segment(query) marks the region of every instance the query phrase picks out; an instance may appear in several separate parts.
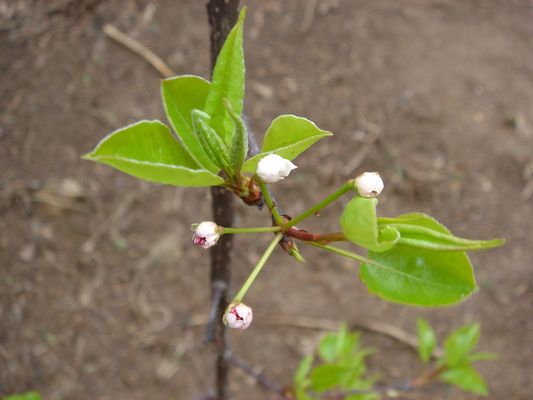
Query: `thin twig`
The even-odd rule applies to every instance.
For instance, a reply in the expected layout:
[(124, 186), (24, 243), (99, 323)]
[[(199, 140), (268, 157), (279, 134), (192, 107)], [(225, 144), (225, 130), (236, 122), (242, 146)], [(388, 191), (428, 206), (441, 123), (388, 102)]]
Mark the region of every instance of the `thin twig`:
[(315, 15), (316, 9), (318, 5), (318, 0), (309, 0), (306, 2), (306, 6), (304, 12), (304, 16), (300, 30), (303, 33), (307, 33), (310, 29), (312, 26)]
[(220, 302), (223, 295), (227, 288), (227, 286), (223, 281), (218, 281), (212, 283), (212, 296), (210, 309), (204, 341), (206, 343), (212, 343), (215, 339), (215, 332), (217, 325), (218, 319), (217, 321), (219, 306)]
[(269, 379), (263, 374), (245, 363), (239, 358), (233, 354), (228, 356), (228, 360), (233, 366), (238, 368), (245, 373), (250, 376), (254, 378), (259, 385), (279, 395), (284, 399), (292, 399), (286, 396), (286, 392), (284, 388)]
[(527, 163), (522, 172), (522, 174), (523, 178), (526, 182), (522, 191), (522, 195), (523, 199), (527, 201), (531, 196), (533, 193), (533, 161), (532, 161), (528, 163)]
[[(348, 324), (352, 329), (359, 329), (387, 336), (392, 338), (416, 350), (418, 346), (418, 341), (416, 337), (392, 325), (380, 322), (370, 321), (356, 321)], [(333, 320), (308, 318), (304, 317), (280, 316), (275, 316), (263, 322), (270, 325), (285, 326), (293, 326), (310, 329), (331, 330), (337, 330), (341, 322)], [(436, 348), (433, 353), (434, 358), (442, 355), (443, 350), (440, 348)]]
[(375, 124), (371, 124), (367, 122), (365, 131), (367, 132), (363, 145), (360, 149), (345, 167), (344, 166), (343, 172), (345, 176), (352, 176), (355, 172), (374, 148), (382, 133), (383, 128)]
[[(446, 364), (425, 372), (413, 379), (408, 379), (395, 384), (385, 385), (377, 385), (367, 389), (332, 390), (321, 393), (313, 393), (313, 398), (318, 398), (330, 400), (342, 400), (351, 395), (362, 394), (378, 393), (387, 397), (397, 398), (400, 392), (406, 393), (411, 392), (437, 378), (443, 372), (447, 369)], [(259, 385), (268, 390), (279, 395), (281, 399), (294, 399), (290, 395), (291, 391), (272, 381), (261, 372), (247, 364), (231, 352), (228, 356), (228, 362), (248, 375), (254, 378)]]
[(159, 57), (152, 51), (129, 36), (122, 32), (112, 25), (106, 24), (103, 28), (103, 32), (109, 37), (138, 55), (146, 61), (153, 67), (155, 68), (162, 77), (167, 78), (175, 75), (171, 68)]

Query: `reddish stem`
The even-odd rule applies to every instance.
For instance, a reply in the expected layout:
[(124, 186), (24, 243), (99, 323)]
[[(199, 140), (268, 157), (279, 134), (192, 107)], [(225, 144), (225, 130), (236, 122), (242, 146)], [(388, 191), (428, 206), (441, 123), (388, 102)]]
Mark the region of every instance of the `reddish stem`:
[(284, 231), (284, 233), (289, 236), (303, 241), (309, 241), (318, 242), (322, 244), (326, 244), (335, 241), (347, 241), (345, 235), (341, 232), (322, 233), (324, 234), (317, 233), (313, 233), (302, 230), (295, 228), (290, 228)]
[(436, 378), (448, 368), (446, 364), (439, 367), (429, 371), (427, 373), (423, 374), (416, 378), (411, 382), (411, 387), (415, 388), (423, 385)]

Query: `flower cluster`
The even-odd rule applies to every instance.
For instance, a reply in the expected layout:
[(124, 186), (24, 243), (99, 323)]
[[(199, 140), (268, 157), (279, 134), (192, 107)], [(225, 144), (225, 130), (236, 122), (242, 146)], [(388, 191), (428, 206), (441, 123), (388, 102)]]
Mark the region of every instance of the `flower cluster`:
[[(269, 154), (261, 159), (257, 165), (256, 176), (261, 181), (265, 183), (275, 183), (287, 177), (297, 166), (290, 161), (276, 154)], [(253, 317), (252, 308), (240, 302), (241, 297), (237, 296), (233, 302), (229, 305), (224, 314), (223, 319), (224, 323), (229, 327), (235, 329), (247, 329), (251, 324)], [(224, 228), (211, 221), (205, 221), (193, 226), (194, 232), (192, 240), (195, 245), (202, 247), (206, 249), (215, 245), (224, 232)], [(384, 187), (383, 181), (377, 172), (365, 172), (352, 180), (351, 188), (355, 189), (359, 196), (369, 198), (378, 196), (382, 191)], [(227, 233), (236, 233), (234, 228), (226, 228)], [(279, 226), (278, 231), (282, 228)]]

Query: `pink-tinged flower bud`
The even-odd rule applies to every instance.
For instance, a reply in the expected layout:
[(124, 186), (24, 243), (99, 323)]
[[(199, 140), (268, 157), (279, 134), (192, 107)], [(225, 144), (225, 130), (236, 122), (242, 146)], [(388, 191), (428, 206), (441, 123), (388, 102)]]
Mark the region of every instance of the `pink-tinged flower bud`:
[(377, 172), (365, 172), (357, 177), (355, 180), (355, 187), (357, 192), (360, 196), (369, 198), (378, 196), (382, 191), (384, 187), (384, 184), (380, 176)]
[(204, 221), (199, 224), (195, 227), (195, 231), (192, 239), (194, 245), (200, 246), (206, 249), (215, 245), (220, 237), (221, 230), (219, 226), (215, 223), (210, 221)]
[(260, 160), (257, 167), (256, 173), (264, 182), (268, 183), (272, 183), (277, 182), (283, 179), (288, 176), (293, 169), (298, 168), (292, 162), (276, 154), (270, 154)]
[(248, 328), (252, 322), (253, 318), (252, 308), (242, 303), (231, 303), (226, 310), (223, 317), (223, 322), (229, 327), (233, 329), (239, 329), (243, 330)]

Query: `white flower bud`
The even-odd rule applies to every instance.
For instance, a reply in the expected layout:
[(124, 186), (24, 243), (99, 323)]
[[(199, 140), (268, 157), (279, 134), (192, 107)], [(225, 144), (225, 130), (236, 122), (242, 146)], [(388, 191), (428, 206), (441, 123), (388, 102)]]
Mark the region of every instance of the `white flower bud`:
[(209, 221), (205, 221), (198, 224), (195, 228), (195, 232), (192, 239), (194, 245), (200, 246), (206, 249), (215, 245), (219, 239), (221, 230), (215, 222)]
[(365, 172), (357, 177), (355, 180), (355, 186), (357, 191), (360, 196), (369, 198), (378, 196), (382, 191), (384, 187), (384, 184), (380, 176), (377, 172)]
[(226, 310), (223, 317), (223, 322), (229, 327), (233, 329), (239, 329), (243, 330), (248, 328), (252, 322), (253, 318), (252, 308), (242, 303), (231, 303)]
[(264, 182), (268, 183), (272, 183), (277, 182), (283, 179), (288, 176), (291, 171), (298, 167), (290, 161), (276, 154), (270, 154), (260, 160), (257, 167), (256, 173)]

